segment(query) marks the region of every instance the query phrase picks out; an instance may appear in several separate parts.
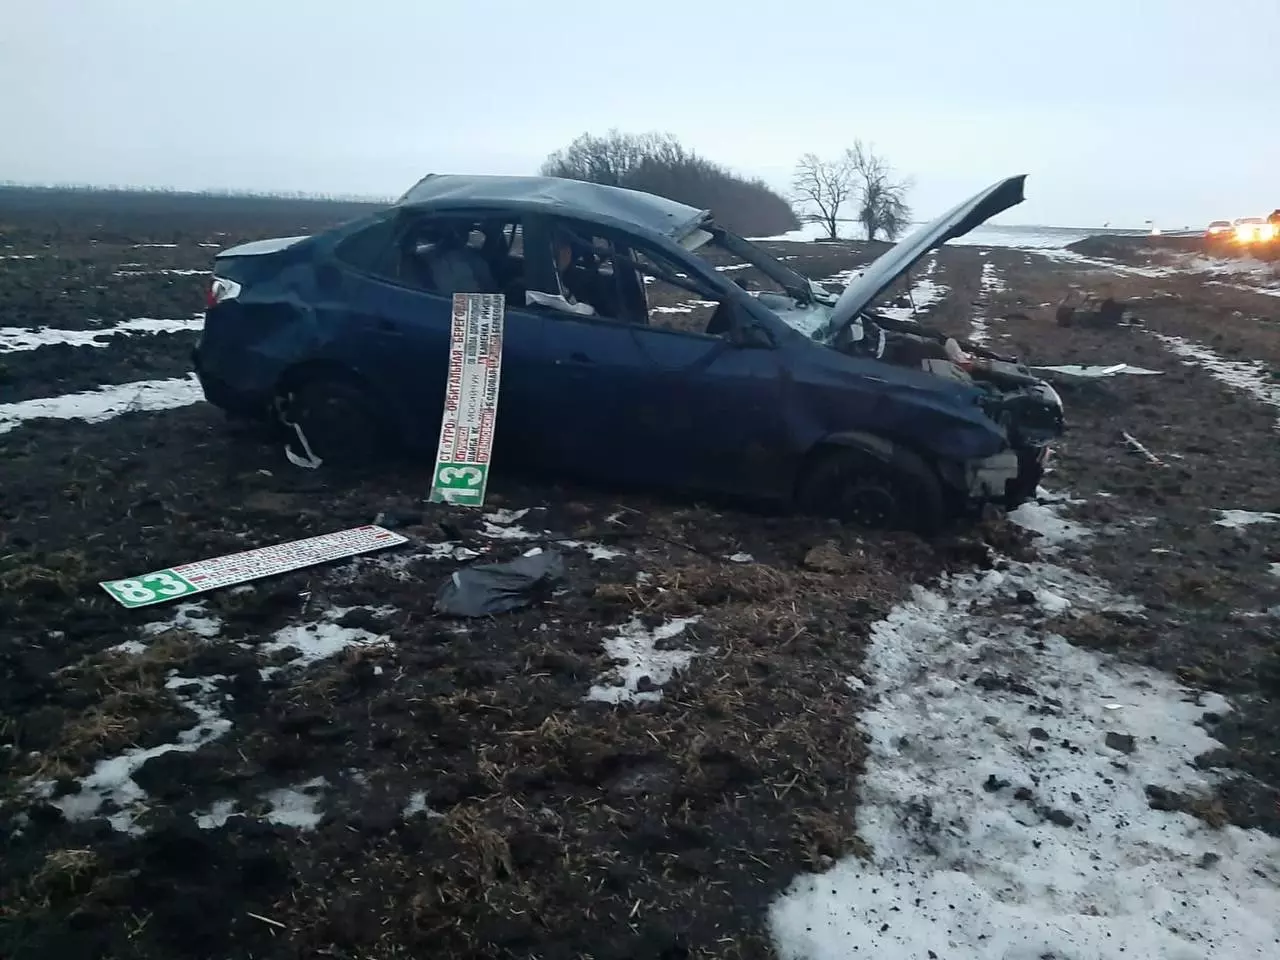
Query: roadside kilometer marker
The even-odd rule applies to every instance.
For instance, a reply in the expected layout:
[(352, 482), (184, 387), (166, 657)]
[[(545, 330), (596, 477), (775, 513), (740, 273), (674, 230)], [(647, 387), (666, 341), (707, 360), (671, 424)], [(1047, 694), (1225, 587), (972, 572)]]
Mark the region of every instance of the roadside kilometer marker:
[(453, 298), (450, 351), (444, 408), (437, 456), (429, 501), (479, 507), (484, 504), (500, 384), (505, 297), (500, 294), (457, 293)]
[(156, 604), (195, 594), (406, 543), (409, 538), (378, 526), (368, 525), (300, 540), (265, 547), (187, 564), (126, 579), (101, 582), (100, 586), (123, 606), (133, 608)]

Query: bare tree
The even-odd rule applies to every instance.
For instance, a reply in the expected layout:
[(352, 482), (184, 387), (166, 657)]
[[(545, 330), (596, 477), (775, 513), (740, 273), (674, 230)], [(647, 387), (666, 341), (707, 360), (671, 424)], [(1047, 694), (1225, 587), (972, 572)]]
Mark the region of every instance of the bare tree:
[(909, 179), (895, 180), (892, 169), (887, 162), (871, 145), (855, 140), (854, 146), (846, 150), (844, 158), (857, 192), (857, 220), (863, 225), (867, 240), (875, 240), (880, 233), (890, 240), (896, 240), (910, 223), (911, 210), (906, 201), (906, 196), (912, 185)]
[(816, 209), (816, 213), (811, 210), (798, 214), (803, 221), (823, 224), (830, 240), (838, 239), (837, 226), (840, 220), (839, 211), (853, 192), (855, 172), (850, 162), (850, 151), (846, 151), (843, 155), (835, 160), (822, 160), (811, 152), (802, 156), (797, 164), (793, 177), (793, 200), (796, 205), (805, 205)]

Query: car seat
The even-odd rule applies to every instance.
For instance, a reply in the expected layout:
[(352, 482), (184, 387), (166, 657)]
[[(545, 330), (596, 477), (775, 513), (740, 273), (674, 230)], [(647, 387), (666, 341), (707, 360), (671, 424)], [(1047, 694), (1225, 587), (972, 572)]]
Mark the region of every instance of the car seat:
[(426, 265), (430, 286), (434, 291), (443, 295), (451, 295), (457, 293), (491, 293), (500, 291), (489, 264), (481, 253), (467, 245), (469, 231), (451, 230), (443, 233), (438, 241), (432, 245), (426, 255)]

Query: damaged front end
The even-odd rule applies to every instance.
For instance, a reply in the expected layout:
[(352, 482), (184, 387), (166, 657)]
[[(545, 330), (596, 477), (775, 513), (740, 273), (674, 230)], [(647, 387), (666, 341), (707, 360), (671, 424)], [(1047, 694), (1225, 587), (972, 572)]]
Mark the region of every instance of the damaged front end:
[(846, 328), (829, 346), (851, 356), (871, 357), (903, 368), (913, 368), (974, 388), (975, 402), (984, 415), (999, 428), (1008, 446), (984, 458), (939, 464), (939, 473), (956, 498), (975, 510), (990, 502), (1012, 509), (1034, 495), (1050, 456), (1051, 444), (1065, 432), (1062, 400), (1055, 389), (1021, 362), (969, 342), (962, 343), (920, 323), (900, 321), (873, 314), (864, 316)]

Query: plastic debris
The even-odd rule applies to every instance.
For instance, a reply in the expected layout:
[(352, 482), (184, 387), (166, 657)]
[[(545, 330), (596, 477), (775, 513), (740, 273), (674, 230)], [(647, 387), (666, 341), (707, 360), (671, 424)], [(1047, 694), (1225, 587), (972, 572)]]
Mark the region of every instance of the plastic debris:
[(535, 554), (522, 556), (508, 562), (476, 565), (455, 571), (438, 592), (435, 603), (436, 612), (446, 616), (479, 617), (512, 611), (531, 604), (548, 594), (552, 588), (565, 578), (564, 560), (560, 553), (548, 550)]

